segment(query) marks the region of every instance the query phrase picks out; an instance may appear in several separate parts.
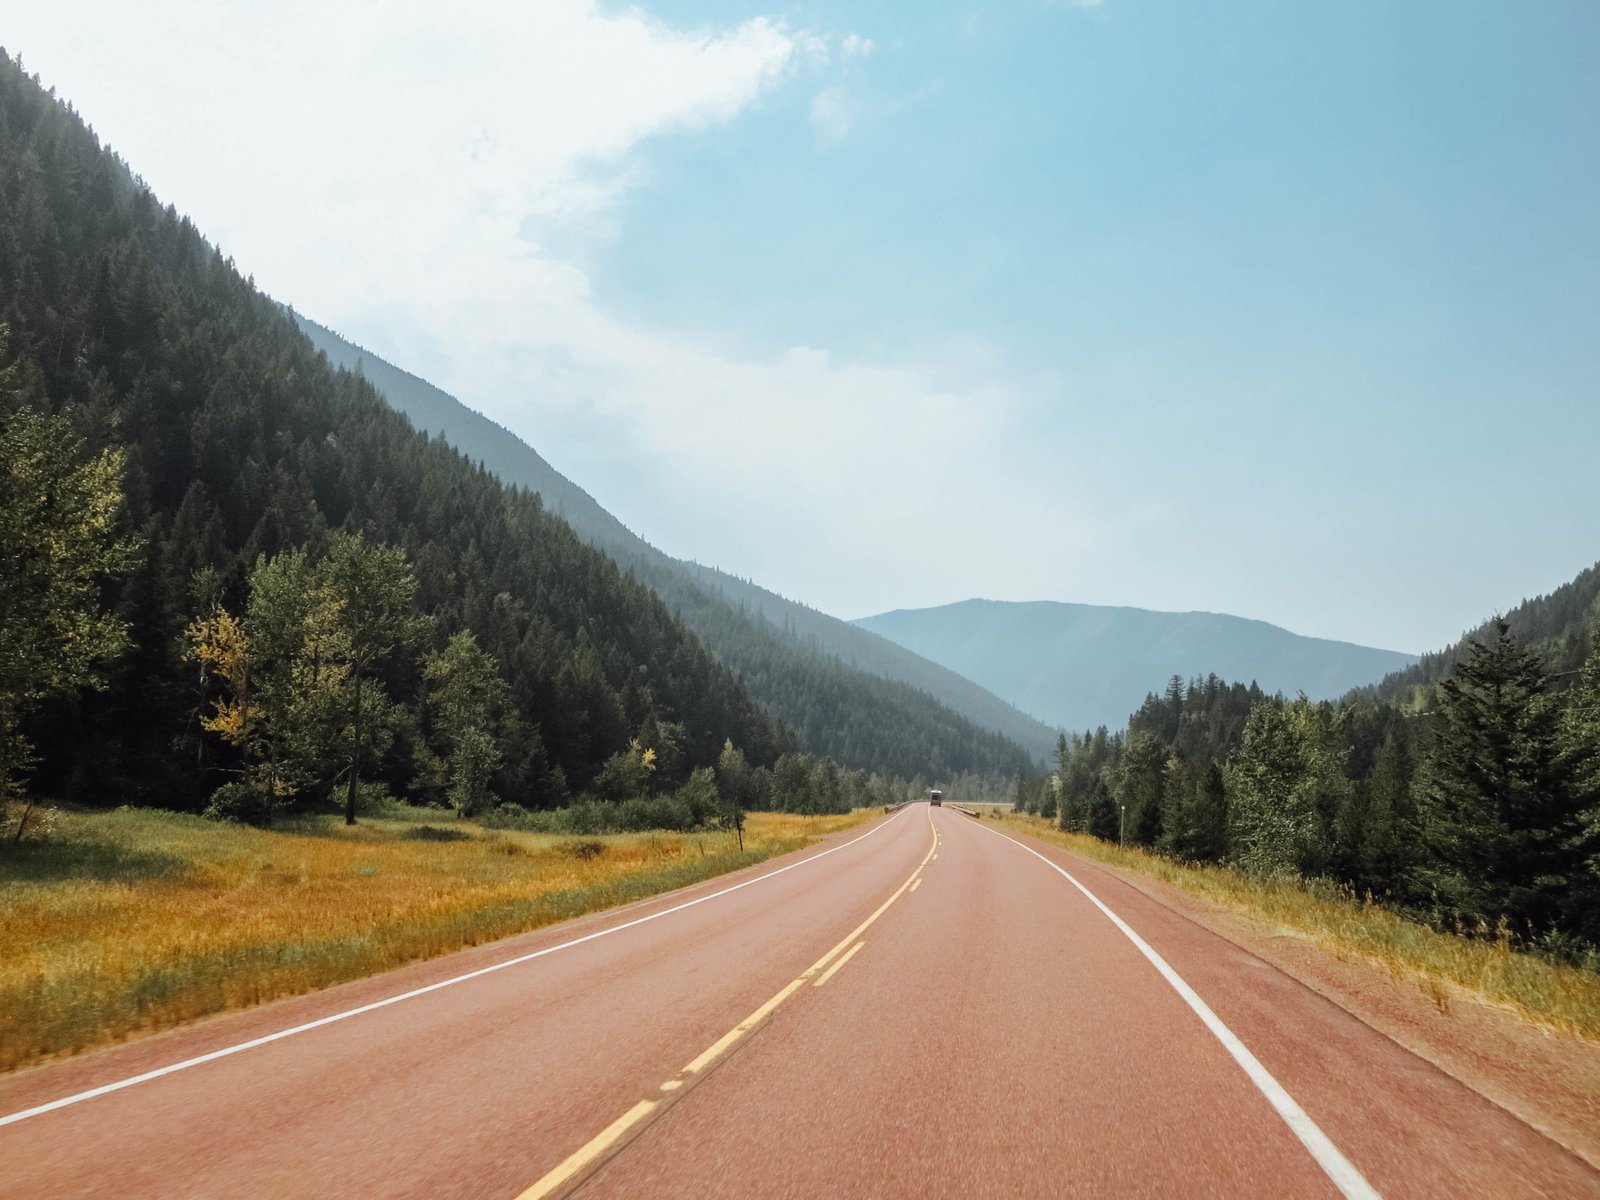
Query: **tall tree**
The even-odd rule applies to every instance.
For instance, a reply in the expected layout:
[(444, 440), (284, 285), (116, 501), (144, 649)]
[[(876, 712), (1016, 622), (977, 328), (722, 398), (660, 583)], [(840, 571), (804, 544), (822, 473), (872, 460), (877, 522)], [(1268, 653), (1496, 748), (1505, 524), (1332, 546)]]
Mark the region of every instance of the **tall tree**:
[(756, 790), (752, 769), (743, 752), (734, 745), (731, 739), (727, 739), (716, 764), (715, 779), (726, 813), (724, 826), (736, 832), (741, 852), (743, 849), (743, 832), (746, 810), (754, 805)]
[(1583, 803), (1568, 757), (1560, 751), (1558, 710), (1547, 690), (1541, 657), (1518, 642), (1506, 621), (1498, 620), (1485, 639), (1474, 641), (1440, 688), (1436, 741), (1426, 761), (1423, 778), (1424, 834), (1429, 857), (1424, 876), (1436, 892), (1444, 917), (1473, 932), (1487, 932), (1505, 918), (1517, 933), (1538, 936), (1554, 931), (1573, 931), (1587, 908), (1593, 876), (1588, 860), (1600, 846), (1600, 832), (1584, 821)]
[[(127, 627), (101, 604), (101, 587), (107, 578), (132, 567), (137, 544), (118, 533), (124, 459), (120, 451), (108, 449), (88, 460), (67, 419), (16, 406), (12, 371), (0, 380), (0, 799), (19, 788), (33, 760), (32, 746), (21, 731), (21, 722), (43, 699), (101, 683), (100, 667), (127, 646)], [(30, 813), (25, 807), (15, 834), (20, 839)]]
[(337, 604), (318, 582), (305, 550), (292, 549), (273, 556), (262, 555), (249, 575), (245, 617), (237, 620), (219, 601), (188, 626), (189, 656), (202, 664), (202, 688), (213, 710), (201, 719), (201, 726), (233, 746), (240, 754), (239, 782), (218, 790), (206, 812), (212, 815), (266, 824), (306, 788), (326, 778), (335, 755), (350, 674)]
[(1155, 736), (1141, 731), (1129, 734), (1119, 770), (1116, 790), (1119, 802), (1127, 808), (1126, 839), (1135, 844), (1150, 847), (1157, 845), (1162, 835), (1168, 753), (1167, 747)]
[(348, 672), (346, 756), (347, 785), (345, 809), (346, 824), (355, 825), (360, 774), (364, 754), (380, 725), (387, 698), (381, 682), (374, 677), (377, 667), (398, 649), (415, 641), (422, 630), (412, 608), (417, 584), (404, 551), (398, 547), (369, 543), (362, 535), (334, 534), (327, 557), (319, 565), (318, 575), (321, 588), (334, 605), (334, 625), (340, 636), (333, 649)]
[(461, 816), (470, 816), (491, 805), (493, 797), (490, 785), (503, 757), (495, 729), (510, 708), (510, 691), (489, 655), (478, 644), (470, 629), (453, 634), (444, 650), (427, 657), (423, 671), (431, 706), (448, 746), (446, 765), (449, 799)]
[(1331, 822), (1341, 806), (1346, 785), (1341, 766), (1348, 749), (1340, 745), (1331, 706), (1312, 704), (1303, 696), (1294, 701), (1259, 703), (1249, 714), (1240, 747), (1227, 763), (1225, 777), (1230, 798), (1231, 841), (1236, 859), (1250, 872), (1261, 875), (1321, 873), (1327, 865)]

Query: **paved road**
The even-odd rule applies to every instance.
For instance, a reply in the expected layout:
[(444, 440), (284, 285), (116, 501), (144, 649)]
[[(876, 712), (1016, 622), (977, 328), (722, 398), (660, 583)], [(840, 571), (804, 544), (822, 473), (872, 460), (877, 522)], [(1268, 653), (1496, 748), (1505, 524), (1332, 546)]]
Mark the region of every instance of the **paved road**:
[(518, 1197), (1002, 1196), (1600, 1196), (1600, 1176), (1552, 1142), (1283, 974), (1086, 862), (1049, 847), (1010, 839), (956, 812), (917, 806), (792, 857), (628, 908), (0, 1080), (0, 1195), (8, 1197)]

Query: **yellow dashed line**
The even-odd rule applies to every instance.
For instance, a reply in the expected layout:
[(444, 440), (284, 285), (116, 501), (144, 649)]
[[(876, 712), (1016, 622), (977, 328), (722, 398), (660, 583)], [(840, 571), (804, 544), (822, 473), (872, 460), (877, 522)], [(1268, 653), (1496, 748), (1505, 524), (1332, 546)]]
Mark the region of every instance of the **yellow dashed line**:
[(819, 988), (825, 984), (864, 947), (864, 942), (858, 942), (845, 954), (840, 958), (820, 976), (814, 981), (813, 986)]
[(691, 1075), (702, 1071), (774, 1010), (805, 982), (803, 977), (793, 981), (718, 1040), (683, 1069), (682, 1074)]
[(646, 1100), (640, 1102), (576, 1152), (518, 1196), (516, 1200), (539, 1200), (552, 1194), (618, 1141), (631, 1127), (650, 1113), (657, 1105), (658, 1101)]
[[(687, 1082), (684, 1078), (702, 1072), (769, 1015), (816, 973), (824, 971), (813, 986), (821, 987), (865, 945), (857, 940), (900, 897), (920, 884), (921, 871), (937, 856), (938, 834), (930, 814), (929, 822), (935, 836), (927, 855), (907, 879), (877, 910), (794, 980), (709, 1047), (686, 1066), (678, 1077), (661, 1084), (662, 1092), (676, 1092)], [(603, 1155), (635, 1125), (645, 1118), (663, 1101), (644, 1099), (515, 1199), (541, 1200), (552, 1195)], [(831, 966), (827, 967), (847, 946), (850, 951)]]

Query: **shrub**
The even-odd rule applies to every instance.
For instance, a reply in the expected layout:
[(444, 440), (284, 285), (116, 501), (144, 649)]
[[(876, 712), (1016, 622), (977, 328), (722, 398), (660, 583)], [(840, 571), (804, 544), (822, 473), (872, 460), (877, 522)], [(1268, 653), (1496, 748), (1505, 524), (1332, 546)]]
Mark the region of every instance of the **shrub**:
[(466, 830), (445, 828), (428, 825), (420, 825), (407, 830), (402, 836), (404, 839), (434, 842), (455, 842), (471, 840), (471, 836)]
[(206, 818), (219, 821), (265, 826), (271, 823), (273, 808), (264, 792), (244, 782), (230, 782), (219, 787), (212, 795), (203, 813)]

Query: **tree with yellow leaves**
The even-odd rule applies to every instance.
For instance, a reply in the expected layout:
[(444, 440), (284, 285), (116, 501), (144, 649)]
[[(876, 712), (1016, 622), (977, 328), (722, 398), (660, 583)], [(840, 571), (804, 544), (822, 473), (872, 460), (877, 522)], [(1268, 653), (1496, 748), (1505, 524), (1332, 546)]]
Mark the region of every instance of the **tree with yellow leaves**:
[(202, 727), (238, 749), (243, 764), (239, 781), (219, 789), (208, 812), (214, 815), (265, 823), (304, 788), (329, 774), (339, 720), (340, 698), (350, 674), (338, 624), (339, 602), (320, 586), (304, 550), (294, 549), (272, 557), (262, 556), (249, 576), (249, 596), (242, 621), (219, 604), (188, 627), (189, 657), (201, 664), (202, 684), (216, 683), (222, 691), (211, 700), (212, 713), (201, 718)]

